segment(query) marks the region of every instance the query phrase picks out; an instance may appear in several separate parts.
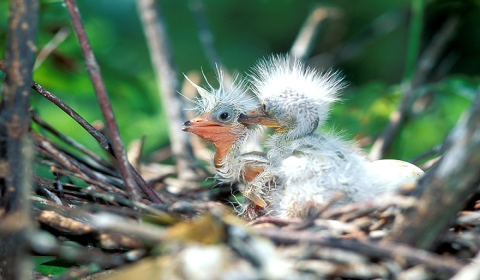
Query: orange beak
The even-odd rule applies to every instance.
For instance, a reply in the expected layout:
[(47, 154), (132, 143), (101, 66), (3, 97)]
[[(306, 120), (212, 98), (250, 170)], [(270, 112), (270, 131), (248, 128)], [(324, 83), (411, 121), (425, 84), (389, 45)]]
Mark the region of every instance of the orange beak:
[(272, 117), (267, 115), (261, 107), (258, 108), (251, 111), (246, 114), (240, 114), (238, 121), (241, 123), (252, 124), (258, 124), (263, 126), (275, 128), (277, 132), (282, 130), (282, 127), (275, 118)]
[(200, 116), (191, 120), (185, 122), (182, 127), (182, 131), (190, 132), (195, 134), (208, 141), (215, 143), (230, 143), (241, 136), (232, 131), (232, 126), (225, 125), (221, 125), (216, 122), (214, 122), (209, 114), (204, 114)]

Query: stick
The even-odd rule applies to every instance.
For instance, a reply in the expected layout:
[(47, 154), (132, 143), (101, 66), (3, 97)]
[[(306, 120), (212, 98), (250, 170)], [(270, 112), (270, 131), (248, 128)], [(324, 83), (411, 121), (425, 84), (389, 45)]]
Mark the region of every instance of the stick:
[(50, 54), (67, 38), (70, 33), (69, 29), (65, 27), (63, 27), (58, 31), (50, 42), (46, 45), (44, 47), (40, 52), (37, 57), (36, 62), (35, 60), (34, 70), (41, 66), (41, 65)]
[(30, 117), (28, 111), (30, 96), (29, 86), (32, 79), (32, 71), (36, 49), (35, 42), (35, 37), (37, 26), (39, 3), (35, 0), (12, 0), (10, 3), (6, 60), (6, 75), (2, 88), (0, 108), (0, 231), (6, 230), (11, 231), (0, 238), (0, 279), (30, 279), (30, 254), (27, 247), (29, 234), (32, 230), (31, 214), (31, 206), (28, 197), (30, 191), (32, 144), (27, 132), (30, 126)]
[(141, 197), (130, 168), (129, 165), (124, 145), (121, 139), (108, 95), (101, 75), (99, 67), (92, 50), (76, 4), (75, 0), (65, 0), (66, 7), (68, 11), (84, 57), (87, 69), (95, 91), (107, 128), (111, 135), (112, 144), (114, 155), (117, 160), (119, 169), (128, 193), (131, 199), (135, 201), (140, 201)]
[[(73, 119), (97, 140), (102, 148), (115, 157), (112, 147), (108, 139), (89, 123), (75, 111), (56, 96), (52, 93), (47, 90), (40, 85), (33, 81), (31, 87), (36, 91), (53, 103)], [(134, 168), (130, 165), (129, 167), (133, 173), (134, 178), (139, 185), (142, 189), (148, 196), (152, 202), (162, 204), (164, 203)], [(0, 70), (5, 72), (5, 62), (2, 60), (0, 60)]]
[(479, 171), (480, 161), (480, 124), (478, 120), (480, 116), (480, 87), (476, 99), (472, 105), (467, 116), (461, 120), (447, 137), (445, 141), (446, 152), (440, 160), (424, 178), (420, 180), (418, 188), (421, 192), (417, 204), (406, 211), (404, 219), (396, 224), (383, 242), (400, 242), (425, 249), (432, 249), (453, 222), (456, 215), (466, 204), (469, 197), (476, 192), (480, 181), (480, 175)]
[(314, 232), (306, 231), (301, 232), (295, 231), (289, 231), (274, 229), (256, 228), (255, 231), (272, 239), (273, 241), (284, 244), (296, 244), (299, 242), (307, 242), (324, 246), (348, 250), (361, 253), (362, 255), (366, 255), (372, 258), (381, 258), (379, 259), (389, 258), (395, 260), (402, 260), (412, 264), (422, 264), (446, 275), (452, 275), (461, 269), (466, 264), (453, 258), (443, 257), (434, 254), (423, 250), (419, 250), (412, 247), (398, 244), (392, 244), (384, 245), (373, 242), (365, 241), (359, 241), (354, 239), (328, 238), (318, 235)]
[(310, 54), (315, 41), (322, 22), (333, 12), (329, 11), (325, 7), (317, 6), (311, 12), (305, 21), (296, 38), (290, 50), (291, 55), (301, 60), (305, 60)]
[(452, 17), (442, 26), (440, 30), (432, 40), (427, 48), (419, 59), (415, 76), (409, 72), (406, 73), (406, 81), (404, 81), (402, 86), (404, 94), (400, 107), (391, 114), (390, 117), (389, 122), (381, 134), (381, 135), (374, 143), (370, 152), (369, 157), (372, 160), (377, 160), (383, 157), (383, 155), (390, 145), (408, 112), (410, 106), (414, 100), (414, 92), (416, 88), (425, 82), (428, 73), (430, 73), (438, 58), (447, 45), (449, 41), (453, 38), (454, 32), (459, 23), (458, 18)]
[(221, 68), (224, 74), (224, 82), (227, 83), (231, 80), (231, 77), (226, 70), (222, 61), (215, 47), (214, 42), (214, 36), (212, 31), (208, 23), (205, 10), (204, 5), (202, 0), (191, 0), (189, 6), (194, 16), (198, 30), (198, 36), (200, 40), (201, 44), (212, 69)]
[(184, 107), (182, 101), (177, 93), (180, 89), (180, 85), (175, 64), (173, 60), (170, 44), (159, 6), (154, 0), (139, 0), (137, 6), (143, 26), (148, 45), (153, 66), (156, 73), (156, 77), (159, 91), (161, 92), (162, 102), (169, 119), (169, 129), (172, 152), (176, 162), (179, 180), (182, 181), (194, 180), (197, 176), (195, 170), (197, 169), (192, 150), (189, 141), (188, 134), (181, 131), (182, 124), (186, 119), (184, 112)]
[(51, 126), (38, 116), (37, 114), (33, 113), (32, 116), (33, 121), (35, 122), (63, 141), (86, 155), (92, 159), (96, 162), (109, 169), (114, 169), (113, 165), (104, 159), (93, 152), (89, 150), (81, 144), (77, 142), (73, 139), (61, 133), (57, 130)]

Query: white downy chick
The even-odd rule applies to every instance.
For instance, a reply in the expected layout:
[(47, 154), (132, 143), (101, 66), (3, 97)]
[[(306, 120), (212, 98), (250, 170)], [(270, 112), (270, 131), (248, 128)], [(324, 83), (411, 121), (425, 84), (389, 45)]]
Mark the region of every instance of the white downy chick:
[(243, 123), (258, 124), (275, 128), (275, 133), (266, 140), (267, 156), (272, 165), (259, 175), (253, 183), (259, 186), (273, 176), (277, 178), (281, 185), (273, 192), (272, 215), (282, 217), (304, 217), (312, 209), (321, 207), (332, 199), (337, 191), (343, 191), (344, 197), (338, 204), (367, 200), (375, 198), (387, 190), (398, 186), (385, 185), (365, 157), (348, 148), (347, 144), (332, 134), (316, 134), (317, 128), (323, 125), (328, 116), (331, 104), (337, 100), (338, 92), (345, 86), (342, 76), (337, 72), (328, 71), (323, 73), (308, 67), (299, 61), (288, 56), (274, 56), (259, 63), (254, 69), (253, 82), (254, 92), (262, 102), (262, 106), (244, 115), (240, 115), (239, 121)]
[[(213, 159), (213, 163), (216, 169), (215, 179), (223, 183), (242, 182), (248, 182), (253, 180), (259, 173), (263, 172), (264, 168), (268, 163), (264, 154), (256, 152), (248, 153), (242, 153), (247, 140), (256, 130), (256, 125), (239, 123), (238, 118), (241, 113), (245, 113), (259, 106), (258, 100), (253, 96), (247, 94), (247, 89), (244, 82), (236, 75), (229, 86), (223, 85), (223, 75), (221, 71), (217, 69), (217, 77), (220, 85), (217, 89), (210, 85), (208, 90), (197, 85), (186, 77), (186, 78), (197, 90), (199, 94), (198, 98), (194, 100), (199, 116), (184, 123), (182, 130), (193, 133), (214, 144), (216, 151)], [(255, 193), (248, 192), (243, 194), (256, 205), (263, 208), (267, 203)], [(246, 203), (238, 208), (238, 211), (244, 211), (250, 206), (249, 211), (255, 211), (253, 204)]]

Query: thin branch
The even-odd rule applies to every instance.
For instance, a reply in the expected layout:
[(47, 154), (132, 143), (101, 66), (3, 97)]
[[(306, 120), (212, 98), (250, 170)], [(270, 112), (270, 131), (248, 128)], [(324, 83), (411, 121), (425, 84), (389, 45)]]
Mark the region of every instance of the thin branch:
[(375, 142), (370, 152), (369, 157), (372, 160), (377, 160), (383, 157), (384, 154), (390, 145), (394, 138), (408, 112), (410, 106), (414, 100), (414, 90), (425, 82), (427, 76), (433, 68), (438, 58), (454, 35), (459, 22), (458, 17), (452, 17), (442, 26), (440, 30), (431, 41), (429, 45), (420, 58), (416, 70), (415, 75), (411, 76), (410, 72), (406, 72), (406, 80), (402, 83), (403, 98), (400, 107), (393, 112), (390, 116), (389, 122), (381, 134)]
[[(57, 106), (68, 115), (71, 117), (91, 135), (95, 138), (100, 145), (104, 149), (113, 156), (115, 157), (112, 146), (109, 140), (75, 111), (56, 96), (52, 93), (47, 90), (40, 85), (33, 81), (31, 86), (32, 88)], [(138, 172), (130, 164), (130, 168), (133, 174), (134, 178), (139, 185), (147, 196), (155, 203), (163, 204), (163, 202), (158, 196), (146, 182)], [(5, 66), (5, 62), (2, 60), (0, 60), (0, 70), (4, 72), (6, 71)]]
[(326, 7), (318, 6), (313, 8), (311, 12), (305, 21), (297, 36), (290, 50), (291, 55), (301, 60), (305, 60), (310, 54), (316, 40), (318, 32), (320, 28), (321, 24), (330, 14), (334, 13), (333, 11), (329, 11)]
[(480, 279), (480, 251), (479, 251), (476, 256), (470, 264), (466, 266), (462, 269), (449, 280), (475, 280)]
[(393, 9), (376, 18), (371, 24), (361, 30), (349, 40), (339, 46), (328, 52), (317, 55), (309, 59), (309, 64), (314, 64), (321, 68), (326, 68), (341, 64), (356, 57), (377, 39), (391, 32), (400, 26), (406, 21), (408, 12), (403, 9)]
[(214, 36), (212, 31), (209, 25), (203, 1), (201, 0), (190, 0), (189, 6), (194, 16), (197, 25), (198, 31), (198, 36), (200, 40), (201, 44), (209, 62), (211, 66), (214, 70), (217, 66), (224, 71), (225, 76), (227, 83), (230, 79), (230, 75), (225, 71), (226, 69), (215, 47), (214, 42)]
[(61, 133), (43, 120), (36, 114), (32, 112), (32, 118), (35, 122), (48, 131), (63, 141), (86, 155), (91, 158), (105, 167), (109, 169), (114, 169), (113, 165), (104, 159), (93, 152), (89, 150), (81, 144), (77, 142), (73, 139)]
[(407, 161), (410, 163), (414, 164), (424, 159), (434, 155), (441, 151), (443, 144), (444, 143), (441, 143), (428, 150), (421, 154)]
[(28, 111), (30, 99), (30, 91), (29, 86), (32, 80), (32, 71), (36, 49), (35, 42), (35, 37), (37, 29), (38, 12), (39, 4), (37, 0), (12, 0), (10, 3), (6, 60), (6, 75), (2, 88), (0, 104), (0, 216), (0, 230), (6, 229), (10, 231), (0, 238), (0, 279), (30, 279), (30, 255), (27, 248), (28, 238), (33, 226), (30, 214), (31, 206), (28, 197), (30, 191), (32, 146), (31, 140), (28, 135), (30, 124), (30, 117)]
[(410, 21), (409, 30), (409, 36), (408, 41), (406, 62), (405, 69), (405, 73), (403, 78), (403, 82), (411, 81), (413, 77), (416, 73), (416, 65), (420, 49), (421, 37), (423, 26), (423, 16), (426, 0), (411, 0), (411, 7), (412, 13)]
[(477, 97), (468, 114), (461, 120), (447, 137), (445, 143), (446, 152), (433, 168), (419, 183), (418, 189), (420, 193), (418, 203), (412, 208), (407, 210), (403, 219), (397, 222), (384, 241), (389, 242), (400, 242), (426, 249), (432, 249), (447, 230), (456, 215), (466, 204), (469, 197), (476, 192), (480, 183), (480, 122), (480, 87), (477, 93)]
[(112, 138), (112, 143), (114, 155), (117, 160), (120, 172), (125, 184), (128, 193), (131, 199), (135, 201), (140, 201), (141, 197), (130, 168), (125, 149), (119, 133), (118, 128), (104, 83), (100, 71), (99, 67), (92, 50), (76, 4), (75, 0), (65, 0), (66, 7), (69, 14), (83, 54), (88, 72), (91, 80), (106, 124)]
[(70, 33), (69, 29), (65, 27), (63, 27), (58, 31), (50, 42), (46, 45), (44, 47), (40, 52), (37, 57), (36, 62), (35, 60), (34, 70), (41, 66), (41, 65), (52, 52), (67, 38)]
[(151, 58), (155, 72), (159, 91), (161, 92), (162, 102), (169, 119), (169, 129), (171, 146), (173, 155), (176, 161), (178, 176), (181, 181), (193, 180), (197, 178), (196, 171), (197, 167), (189, 141), (188, 134), (182, 132), (180, 128), (186, 118), (184, 113), (182, 101), (177, 93), (180, 89), (180, 83), (177, 76), (177, 72), (172, 53), (170, 44), (164, 22), (159, 5), (153, 0), (138, 0), (137, 8), (143, 25), (145, 35), (149, 48)]
[(453, 275), (466, 264), (453, 258), (439, 256), (429, 252), (404, 245), (396, 244), (392, 244), (384, 245), (369, 241), (361, 241), (352, 239), (332, 238), (328, 238), (309, 231), (297, 232), (299, 231), (288, 231), (275, 229), (257, 228), (254, 230), (261, 234), (268, 237), (274, 241), (283, 244), (296, 244), (299, 242), (307, 242), (311, 244), (316, 244), (329, 247), (342, 249), (361, 253), (372, 258), (378, 258), (382, 259), (387, 258), (398, 260), (403, 260), (408, 263), (415, 264), (422, 264), (430, 268), (446, 275)]

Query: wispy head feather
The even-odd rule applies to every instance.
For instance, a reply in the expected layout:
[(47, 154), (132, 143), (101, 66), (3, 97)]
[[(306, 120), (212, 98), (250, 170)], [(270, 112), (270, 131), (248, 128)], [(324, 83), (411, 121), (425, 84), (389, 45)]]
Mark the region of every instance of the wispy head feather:
[(328, 70), (323, 72), (305, 65), (304, 63), (288, 55), (274, 55), (260, 61), (253, 69), (253, 73), (250, 76), (252, 81), (253, 91), (260, 101), (269, 103), (276, 114), (275, 116), (279, 122), (283, 121), (289, 124), (292, 131), (292, 137), (299, 136), (313, 131), (320, 125), (322, 125), (328, 116), (331, 104), (338, 100), (339, 91), (347, 85), (343, 82), (343, 76), (337, 71)]
[(256, 108), (259, 104), (257, 98), (247, 93), (248, 88), (247, 88), (245, 80), (241, 79), (237, 73), (234, 74), (232, 80), (229, 85), (225, 85), (224, 80), (224, 75), (221, 69), (217, 68), (216, 73), (217, 79), (219, 83), (219, 87), (215, 88), (206, 81), (208, 85), (208, 90), (197, 85), (193, 82), (185, 75), (185, 77), (196, 89), (199, 94), (194, 101), (196, 111), (200, 114), (212, 111), (217, 105), (222, 104), (232, 106), (240, 112), (247, 112)]

